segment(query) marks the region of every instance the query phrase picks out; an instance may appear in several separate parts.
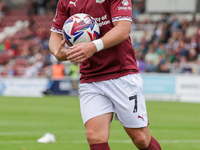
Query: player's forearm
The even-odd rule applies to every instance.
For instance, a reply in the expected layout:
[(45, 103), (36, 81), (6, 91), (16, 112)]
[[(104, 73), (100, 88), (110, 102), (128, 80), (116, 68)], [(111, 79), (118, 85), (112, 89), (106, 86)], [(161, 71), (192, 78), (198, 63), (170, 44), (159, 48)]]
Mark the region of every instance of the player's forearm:
[(49, 42), (49, 46), (50, 52), (54, 55), (55, 55), (59, 48), (59, 46), (61, 42), (63, 37), (62, 38), (62, 34), (54, 33), (56, 32), (51, 32), (51, 34)]
[(129, 38), (129, 35), (131, 26), (131, 22), (129, 21), (119, 21), (114, 23), (115, 27), (113, 28), (102, 37), (101, 40), (102, 40), (104, 45), (104, 49), (107, 48), (114, 46), (122, 42), (128, 38)]

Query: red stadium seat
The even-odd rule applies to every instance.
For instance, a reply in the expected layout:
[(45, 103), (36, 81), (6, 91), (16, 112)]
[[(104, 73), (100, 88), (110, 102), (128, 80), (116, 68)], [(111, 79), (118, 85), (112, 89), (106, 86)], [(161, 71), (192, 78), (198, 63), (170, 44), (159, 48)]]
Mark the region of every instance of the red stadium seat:
[(28, 61), (28, 59), (22, 58), (17, 58), (15, 61), (15, 65), (18, 66), (26, 66)]

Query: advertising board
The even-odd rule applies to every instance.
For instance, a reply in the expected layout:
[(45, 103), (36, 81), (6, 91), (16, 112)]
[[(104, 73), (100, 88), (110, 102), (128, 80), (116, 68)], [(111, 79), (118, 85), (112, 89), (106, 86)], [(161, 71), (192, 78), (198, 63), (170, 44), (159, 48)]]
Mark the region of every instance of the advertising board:
[(42, 92), (40, 91), (44, 91), (46, 88), (48, 81), (47, 79), (38, 79), (40, 78), (31, 79), (13, 78), (6, 78), (4, 79), (0, 79), (0, 95), (9, 96), (20, 96), (35, 97), (42, 96)]
[(144, 87), (143, 85), (144, 91), (144, 93), (153, 93), (164, 94), (162, 93), (167, 94), (174, 94), (175, 92), (175, 78), (174, 76), (164, 75), (149, 75), (145, 74), (147, 75), (142, 75), (142, 76), (144, 83)]
[(195, 12), (196, 10), (196, 0), (147, 0), (146, 3), (146, 11), (150, 13), (151, 12), (156, 13), (160, 12), (158, 13), (165, 12)]

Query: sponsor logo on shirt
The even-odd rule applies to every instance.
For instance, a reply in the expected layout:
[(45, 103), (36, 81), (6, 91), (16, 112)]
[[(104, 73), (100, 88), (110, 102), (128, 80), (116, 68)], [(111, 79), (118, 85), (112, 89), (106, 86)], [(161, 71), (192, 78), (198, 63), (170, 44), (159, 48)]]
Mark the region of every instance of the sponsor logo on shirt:
[(107, 25), (111, 23), (109, 19), (108, 21), (107, 15), (102, 16), (97, 18), (94, 18), (97, 22), (99, 26), (100, 27), (104, 25)]
[(129, 4), (128, 0), (123, 0), (122, 2), (123, 6), (128, 6)]
[(133, 7), (129, 6), (129, 4), (128, 0), (123, 0), (122, 2), (122, 6), (120, 6), (119, 5), (118, 10), (124, 10), (125, 11), (132, 10), (132, 8)]
[(101, 3), (105, 1), (106, 0), (96, 0), (96, 3)]

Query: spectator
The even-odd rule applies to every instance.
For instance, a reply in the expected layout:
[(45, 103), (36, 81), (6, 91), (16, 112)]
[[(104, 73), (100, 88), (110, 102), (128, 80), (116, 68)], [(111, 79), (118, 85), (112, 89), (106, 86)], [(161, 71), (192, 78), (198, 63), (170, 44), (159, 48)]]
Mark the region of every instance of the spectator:
[(197, 52), (194, 48), (190, 48), (188, 52), (188, 59), (189, 61), (193, 61), (197, 60)]
[(175, 73), (175, 74), (183, 72), (182, 71), (179, 64), (179, 63), (176, 59), (171, 65), (170, 68), (170, 73)]
[(138, 67), (141, 73), (142, 72), (146, 72), (146, 64), (144, 60), (144, 55), (143, 57), (142, 51), (137, 51), (136, 54), (136, 58)]
[(155, 51), (151, 44), (150, 44), (148, 48), (148, 51), (145, 57), (145, 62), (147, 63), (146, 68), (148, 72), (152, 72), (156, 71), (157, 66), (159, 63), (159, 56)]
[(4, 52), (5, 50), (4, 46), (5, 48), (5, 46), (3, 42), (1, 43), (0, 44), (0, 52)]
[(53, 79), (63, 79), (65, 75), (64, 71), (65, 69), (64, 63), (63, 65), (60, 61), (56, 61), (58, 62), (52, 66), (52, 75)]
[(184, 42), (186, 41), (180, 40), (179, 42), (179, 46), (180, 50), (179, 57), (184, 56), (185, 58), (188, 54), (188, 48), (186, 43)]
[(140, 13), (139, 9), (137, 5), (138, 4), (133, 4), (132, 7), (132, 15), (133, 19), (137, 19), (137, 18)]
[(7, 37), (4, 41), (4, 49), (6, 53), (13, 57), (18, 55), (17, 46), (17, 45), (12, 37)]
[[(38, 0), (38, 13), (41, 15), (45, 15), (46, 13), (46, 6), (47, 0)], [(56, 5), (56, 4), (55, 3), (55, 5)]]
[(171, 49), (167, 49), (166, 52), (166, 61), (170, 62), (168, 63), (173, 63), (175, 59), (175, 57)]
[[(48, 95), (53, 94), (53, 93), (52, 89), (54, 85), (54, 81), (56, 80), (60, 80), (64, 78), (65, 74), (65, 66), (62, 62), (58, 61), (54, 64), (53, 63), (51, 70), (52, 68), (52, 77), (48, 75), (48, 77), (49, 81), (47, 85), (47, 89), (41, 93), (45, 94), (43, 95)], [(73, 71), (75, 71), (74, 69)]]
[(187, 60), (186, 56), (181, 56), (180, 59), (180, 68), (182, 69), (182, 73), (192, 73), (192, 68), (191, 63)]
[(30, 47), (28, 43), (24, 43), (23, 48), (22, 46), (22, 51), (19, 56), (21, 58), (26, 58), (26, 59), (30, 58), (31, 54), (30, 50), (31, 52)]
[(138, 49), (140, 45), (140, 41), (139, 43), (135, 38), (132, 40), (132, 44), (134, 49)]
[(39, 69), (36, 62), (32, 63), (30, 62), (29, 66), (25, 69), (25, 74), (22, 76), (25, 78), (34, 78), (38, 77), (39, 73)]
[(52, 0), (48, 2), (46, 6), (47, 8), (47, 14), (50, 15), (54, 15), (55, 13), (56, 8), (58, 0)]
[(181, 24), (180, 23), (178, 20), (177, 16), (176, 15), (172, 15), (171, 20), (168, 21), (171, 23), (171, 29), (172, 31), (176, 31), (176, 30), (180, 29)]
[(28, 27), (30, 30), (34, 30), (35, 26), (36, 25), (35, 20), (34, 20), (32, 15), (28, 15), (28, 20), (29, 24)]
[(79, 76), (80, 78), (79, 73), (79, 64), (75, 63), (74, 63), (70, 65), (70, 76), (72, 80), (79, 80)]
[(33, 6), (32, 1), (28, 0), (27, 0), (25, 6), (27, 15), (29, 16), (35, 13), (33, 11)]
[(157, 48), (156, 52), (159, 56), (167, 54), (166, 53), (166, 49), (164, 43), (160, 43), (158, 48)]
[(158, 65), (157, 72), (162, 73), (169, 73), (169, 62), (163, 62), (165, 63), (161, 63)]
[(0, 18), (6, 15), (8, 10), (6, 3), (4, 1), (0, 1)]
[(34, 15), (37, 15), (38, 13), (38, 6), (39, 8), (38, 0), (32, 0), (33, 11)]

